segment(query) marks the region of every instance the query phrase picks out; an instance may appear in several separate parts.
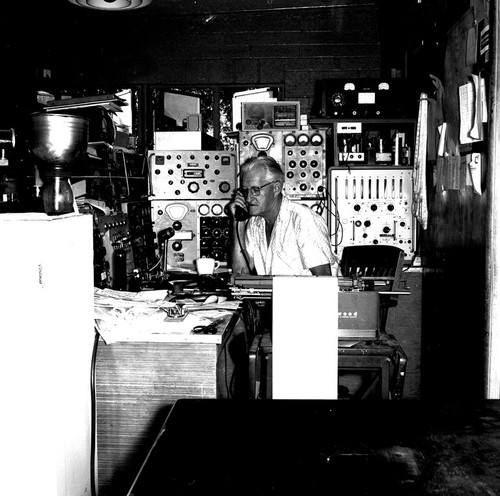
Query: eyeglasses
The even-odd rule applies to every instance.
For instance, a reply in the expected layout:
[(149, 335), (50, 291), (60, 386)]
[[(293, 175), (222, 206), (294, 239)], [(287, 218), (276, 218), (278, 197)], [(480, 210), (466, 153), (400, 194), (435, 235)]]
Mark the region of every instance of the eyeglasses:
[(248, 196), (249, 192), (251, 192), (253, 196), (259, 196), (261, 192), (261, 189), (271, 184), (278, 182), (279, 181), (273, 181), (260, 186), (252, 186), (249, 188), (239, 188), (238, 190), (246, 199)]

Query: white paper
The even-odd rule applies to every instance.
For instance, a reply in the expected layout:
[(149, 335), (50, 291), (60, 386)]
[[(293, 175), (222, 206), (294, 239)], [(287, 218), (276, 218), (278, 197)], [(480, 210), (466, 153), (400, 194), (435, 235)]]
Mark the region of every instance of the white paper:
[(469, 163), (469, 169), (472, 179), (472, 183), (475, 193), (482, 194), (481, 181), (481, 153), (471, 153), (471, 160)]
[[(208, 325), (218, 318), (224, 317), (228, 322), (240, 303), (236, 301), (219, 301), (209, 305), (186, 301), (186, 306), (188, 313), (185, 318), (177, 320), (168, 319), (167, 314), (163, 309), (177, 305), (176, 303), (165, 299), (169, 295), (167, 290), (133, 292), (94, 288), (94, 313), (95, 325), (100, 335), (107, 344), (120, 341), (127, 341), (214, 342), (220, 342), (222, 333), (204, 335), (191, 333), (194, 327)], [(219, 328), (224, 329), (225, 325)]]
[(473, 83), (469, 82), (459, 87), (460, 124), (460, 134), (459, 138), (461, 144), (471, 143), (480, 140), (474, 136), (477, 136), (479, 131), (477, 122), (475, 121), (476, 113), (475, 92)]
[(440, 126), (438, 126), (439, 139), (438, 150), (437, 155), (441, 157), (445, 156), (444, 155), (445, 149), (445, 144), (447, 127), (447, 123), (443, 122)]
[(470, 138), (477, 140), (483, 140), (483, 125), (482, 127), (483, 120), (482, 116), (483, 106), (483, 99), (481, 79), (478, 75), (472, 75), (473, 83), (473, 88), (474, 92), (473, 97), (473, 113), (474, 111), (473, 119), (472, 128), (470, 132)]

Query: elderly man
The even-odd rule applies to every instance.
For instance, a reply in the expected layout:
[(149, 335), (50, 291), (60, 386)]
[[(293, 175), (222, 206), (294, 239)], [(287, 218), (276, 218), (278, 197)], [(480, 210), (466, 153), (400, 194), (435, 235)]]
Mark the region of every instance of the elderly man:
[[(332, 252), (327, 227), (322, 217), (306, 206), (292, 201), (283, 195), (284, 174), (279, 165), (271, 156), (251, 158), (242, 164), (240, 186), (233, 201), (228, 207), (234, 219), (234, 239), (232, 251), (232, 264), (233, 274), (244, 273), (263, 275), (337, 275), (338, 261)], [(248, 214), (249, 220), (238, 221), (239, 215), (242, 211)]]

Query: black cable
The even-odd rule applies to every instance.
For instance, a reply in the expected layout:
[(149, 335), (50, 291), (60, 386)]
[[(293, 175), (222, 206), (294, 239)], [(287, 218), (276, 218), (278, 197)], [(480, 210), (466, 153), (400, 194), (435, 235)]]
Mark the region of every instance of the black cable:
[(227, 343), (224, 347), (224, 380), (226, 391), (227, 398), (230, 399), (231, 397), (231, 393), (227, 379)]
[(243, 247), (240, 237), (238, 226), (237, 225), (236, 230), (237, 239), (240, 249), (240, 250), (245, 260), (249, 273), (253, 272), (252, 271), (245, 249)]
[(91, 389), (91, 447), (90, 466), (91, 492), (92, 496), (97, 496), (97, 490), (95, 476), (96, 448), (96, 389), (95, 385), (96, 381), (96, 360), (98, 344), (100, 336), (96, 328), (95, 331), (95, 336), (91, 362), (90, 391)]
[(337, 243), (335, 243), (335, 249), (342, 244), (344, 235), (343, 228), (338, 210), (337, 206), (333, 198), (327, 190), (326, 194), (329, 201), (326, 204), (331, 203), (335, 210), (333, 210), (327, 207), (327, 215), (331, 216), (333, 212), (336, 222), (336, 227), (334, 231), (330, 233), (330, 237), (332, 237), (339, 233), (340, 241)]

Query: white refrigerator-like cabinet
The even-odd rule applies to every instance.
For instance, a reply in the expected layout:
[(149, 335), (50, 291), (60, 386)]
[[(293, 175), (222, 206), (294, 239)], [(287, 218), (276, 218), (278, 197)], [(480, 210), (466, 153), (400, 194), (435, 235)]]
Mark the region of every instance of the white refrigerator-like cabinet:
[(0, 214), (0, 330), (2, 342), (0, 364), (1, 377), (0, 442), (2, 454), (2, 487), (5, 494), (16, 495), (87, 496), (91, 494), (91, 369), (94, 340), (93, 311), (93, 224), (91, 215), (69, 214), (52, 218), (42, 213), (18, 213), (14, 214)]

